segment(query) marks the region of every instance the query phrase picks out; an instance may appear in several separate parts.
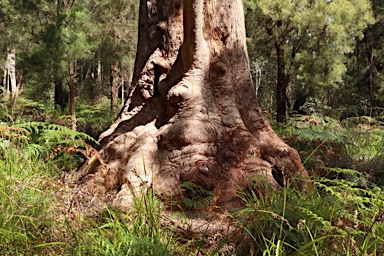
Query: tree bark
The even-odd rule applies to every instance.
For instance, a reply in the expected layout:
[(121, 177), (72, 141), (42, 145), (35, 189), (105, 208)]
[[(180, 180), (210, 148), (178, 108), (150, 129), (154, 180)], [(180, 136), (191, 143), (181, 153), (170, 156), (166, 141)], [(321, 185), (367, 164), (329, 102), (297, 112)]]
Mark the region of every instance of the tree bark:
[(15, 49), (13, 48), (11, 49), (9, 49), (7, 59), (8, 65), (8, 69), (9, 81), (8, 79), (9, 84), (9, 88), (13, 96), (18, 93), (17, 92), (16, 75), (16, 56)]
[(8, 95), (9, 94), (8, 85), (8, 70), (7, 63), (4, 64), (3, 73), (3, 78), (2, 82), (3, 88), (3, 93), (4, 95)]
[(70, 106), (70, 111), (72, 118), (72, 130), (76, 130), (77, 129), (76, 120), (75, 100), (75, 78), (74, 61), (71, 60), (69, 63), (69, 72), (70, 78), (69, 82)]
[[(128, 206), (133, 195), (150, 186), (154, 189), (157, 196), (167, 202), (175, 202), (186, 196), (186, 191), (179, 185), (190, 181), (215, 194), (211, 204), (223, 207), (236, 207), (242, 205), (238, 193), (244, 189), (260, 189), (267, 184), (276, 188), (283, 184), (291, 177), (308, 177), (296, 150), (286, 145), (274, 132), (263, 115), (255, 96), (246, 48), (244, 18), (241, 0), (183, 0), (153, 0), (149, 1), (141, 0), (139, 24), (139, 40), (132, 84), (128, 98), (115, 123), (100, 136), (100, 148), (99, 155), (94, 155), (80, 170), (77, 177), (84, 187), (93, 194), (111, 194), (115, 205), (121, 207)], [(298, 186), (305, 186), (303, 181), (295, 179)]]
[(118, 93), (119, 88), (118, 69), (116, 60), (112, 60), (111, 64), (110, 65), (110, 100), (111, 110), (115, 109), (117, 107)]
[(4, 76), (3, 83), (6, 96), (7, 95), (11, 95), (9, 96), (13, 98), (15, 94), (17, 94), (16, 73), (16, 58), (15, 49), (12, 48), (7, 50), (7, 57), (4, 69)]
[(285, 66), (284, 54), (285, 54), (284, 50), (280, 44), (276, 44), (275, 46), (277, 54), (277, 59), (278, 77), (277, 81), (276, 98), (276, 104), (277, 117), (276, 121), (279, 123), (286, 123), (287, 107), (287, 96), (286, 96), (289, 79), (287, 76)]
[(102, 85), (103, 81), (102, 76), (102, 64), (100, 54), (99, 54), (97, 62), (97, 81), (95, 87), (94, 94), (96, 99), (99, 100), (103, 97), (103, 89)]
[[(54, 81), (54, 101), (56, 110), (58, 108), (60, 108), (62, 112), (64, 110), (66, 105), (67, 105), (68, 100), (65, 96), (64, 94), (63, 83), (61, 79), (59, 79)], [(67, 94), (66, 96), (68, 96)]]

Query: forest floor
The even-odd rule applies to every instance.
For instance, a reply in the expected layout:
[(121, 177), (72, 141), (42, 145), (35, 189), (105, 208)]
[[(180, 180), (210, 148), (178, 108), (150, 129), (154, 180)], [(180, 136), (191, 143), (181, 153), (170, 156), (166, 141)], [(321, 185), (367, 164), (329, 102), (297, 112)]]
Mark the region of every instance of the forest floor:
[[(234, 255), (384, 255), (384, 249), (384, 140), (384, 124), (380, 118), (356, 117), (342, 121), (319, 115), (290, 117), (288, 125), (274, 125), (275, 129), (284, 140), (299, 151), (306, 169), (311, 173), (314, 186), (313, 191), (302, 193), (287, 185), (279, 191), (268, 190), (263, 197), (250, 193), (240, 195), (244, 201), (244, 208), (229, 212), (209, 205), (209, 201), (196, 199), (188, 210), (169, 211), (151, 190), (146, 194), (136, 199), (131, 210), (124, 212), (101, 203), (96, 208), (92, 198), (83, 202), (75, 184), (69, 181), (86, 157), (84, 151), (96, 141), (87, 134), (73, 131), (65, 126), (67, 117), (55, 115), (36, 103), (24, 100), (17, 109), (13, 109), (4, 101), (0, 107), (0, 255), (7, 255)], [(112, 121), (113, 113), (106, 119), (101, 105), (87, 106), (79, 108), (80, 129), (85, 132), (92, 126), (92, 135), (102, 131)]]

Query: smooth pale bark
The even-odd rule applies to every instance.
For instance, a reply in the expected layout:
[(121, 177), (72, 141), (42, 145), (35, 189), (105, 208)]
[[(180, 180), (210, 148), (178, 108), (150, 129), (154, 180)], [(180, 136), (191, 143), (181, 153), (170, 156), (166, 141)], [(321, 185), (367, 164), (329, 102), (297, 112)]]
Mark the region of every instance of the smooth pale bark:
[[(252, 84), (246, 47), (243, 8), (240, 0), (172, 0), (142, 0), (140, 5), (139, 36), (136, 61), (131, 90), (125, 105), (115, 123), (100, 136), (101, 149), (82, 166), (77, 178), (82, 182), (83, 189), (95, 199), (95, 195), (106, 195), (119, 207), (129, 205), (133, 194), (151, 186), (158, 197), (166, 202), (182, 200), (186, 192), (179, 186), (183, 183), (191, 182), (213, 192), (215, 196), (211, 203), (223, 207), (241, 206), (241, 201), (238, 196), (238, 192), (244, 189), (260, 189), (267, 184), (276, 188), (292, 177), (300, 178), (308, 176), (302, 164), (297, 151), (286, 145), (274, 132), (263, 115), (255, 95), (255, 90)], [(299, 187), (308, 184), (300, 180), (295, 180)]]
[(103, 92), (102, 85), (103, 84), (102, 79), (102, 65), (101, 58), (99, 55), (97, 63), (97, 82), (95, 88), (96, 89), (94, 93), (96, 99), (101, 99), (103, 95), (102, 92)]
[(12, 95), (17, 94), (16, 75), (16, 57), (15, 48), (14, 50), (13, 48), (8, 51), (7, 61), (8, 63), (7, 67), (8, 65), (9, 84), (9, 88), (12, 93)]
[(8, 69), (7, 64), (8, 63), (4, 64), (3, 73), (3, 79), (2, 83), (4, 88), (3, 92), (6, 96), (7, 95), (9, 94), (8, 81), (7, 75), (8, 73)]
[(18, 89), (16, 79), (16, 56), (15, 49), (12, 48), (7, 50), (7, 57), (3, 72), (4, 72), (3, 84), (5, 93), (7, 95), (12, 95), (12, 99), (14, 96), (18, 94)]

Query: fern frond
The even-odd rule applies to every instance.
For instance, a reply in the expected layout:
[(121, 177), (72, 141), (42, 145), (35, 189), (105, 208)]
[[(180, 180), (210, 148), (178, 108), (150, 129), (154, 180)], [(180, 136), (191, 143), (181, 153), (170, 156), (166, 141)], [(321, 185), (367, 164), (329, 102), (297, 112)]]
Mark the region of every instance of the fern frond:
[(205, 189), (199, 185), (196, 184), (191, 182), (185, 182), (180, 185), (180, 187), (184, 189), (185, 193), (185, 197), (183, 200), (184, 205), (188, 208), (194, 209), (202, 207), (209, 205), (210, 202), (214, 196), (212, 192)]

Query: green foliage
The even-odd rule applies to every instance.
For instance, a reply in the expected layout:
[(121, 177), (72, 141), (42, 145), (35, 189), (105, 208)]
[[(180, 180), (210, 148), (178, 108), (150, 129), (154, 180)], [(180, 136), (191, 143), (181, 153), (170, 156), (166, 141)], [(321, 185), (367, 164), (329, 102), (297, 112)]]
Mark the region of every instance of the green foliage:
[(364, 177), (359, 177), (360, 173), (350, 170), (336, 168), (331, 170), (341, 176), (349, 175), (350, 179), (338, 179), (318, 178), (313, 181), (314, 188), (310, 193), (304, 194), (288, 186), (279, 191), (269, 191), (262, 197), (252, 193), (245, 196), (246, 208), (237, 213), (236, 218), (243, 226), (243, 235), (238, 237), (239, 243), (238, 255), (245, 255), (369, 255), (382, 255), (384, 248), (384, 224), (381, 220), (383, 213), (384, 196), (380, 188), (372, 184), (370, 189), (359, 187), (359, 182), (365, 182)]
[(54, 173), (53, 167), (49, 163), (44, 161), (31, 151), (28, 144), (28, 140), (24, 135), (28, 133), (26, 130), (14, 129), (4, 138), (4, 133), (0, 133), (0, 227), (0, 254), (5, 255), (11, 255), (40, 254), (44, 252), (46, 248), (38, 247), (42, 243), (50, 243), (55, 241), (54, 231), (59, 229), (58, 223), (55, 223), (53, 211), (51, 207), (54, 201), (50, 188), (50, 183), (55, 181), (49, 177)]
[[(65, 171), (70, 171), (76, 168), (72, 164), (74, 160), (65, 149), (85, 146), (87, 141), (94, 141), (91, 137), (85, 134), (73, 131), (65, 127), (59, 125), (40, 122), (28, 122), (12, 124), (1, 122), (0, 127), (0, 237), (0, 254), (5, 255), (50, 255), (54, 254), (73, 255), (75, 249), (80, 247), (76, 245), (81, 242), (81, 231), (74, 232), (72, 225), (65, 222), (64, 202), (56, 202), (56, 196), (62, 193), (55, 185), (58, 181), (56, 176), (62, 176), (61, 167)], [(58, 164), (57, 154), (66, 155), (66, 161)], [(83, 226), (87, 223), (77, 223), (78, 226)]]
[(90, 135), (94, 138), (98, 138), (99, 134), (107, 129), (113, 122), (116, 115), (114, 111), (110, 109), (109, 105), (110, 103), (105, 100), (99, 103), (95, 104), (91, 104), (83, 103), (78, 105), (77, 112), (77, 119), (79, 132), (80, 131), (84, 132)]
[[(116, 62), (119, 68), (117, 76), (125, 87), (130, 82), (135, 53), (137, 38), (138, 0), (127, 0), (115, 2), (107, 1), (69, 1), (65, 0), (55, 1), (11, 1), (5, 0), (0, 2), (0, 32), (4, 35), (0, 40), (0, 49), (3, 56), (0, 60), (0, 66), (3, 67), (4, 58), (8, 48), (16, 49), (17, 83), (24, 82), (24, 91), (30, 99), (38, 100), (51, 101), (67, 91), (54, 91), (52, 86), (59, 81), (64, 85), (70, 80), (69, 64), (71, 60), (75, 65), (76, 96), (82, 99), (93, 100), (100, 97), (108, 96), (109, 88), (110, 65), (112, 61)], [(1, 71), (0, 78), (3, 74)]]
[(303, 158), (306, 168), (322, 176), (327, 174), (323, 167), (340, 167), (359, 170), (370, 174), (371, 178), (379, 182), (384, 162), (382, 162), (384, 146), (383, 140), (384, 138), (382, 122), (368, 117), (353, 118), (347, 119), (341, 122), (335, 119), (328, 117), (314, 114), (310, 116), (299, 116), (290, 120), (290, 124), (284, 127), (276, 127), (276, 130), (285, 138), (288, 143), (299, 151)]
[[(242, 196), (246, 207), (231, 215), (238, 224), (241, 232), (236, 232), (222, 241), (235, 244), (236, 255), (382, 255), (384, 251), (384, 227), (383, 220), (384, 198), (383, 189), (371, 175), (382, 176), (382, 168), (373, 174), (368, 164), (382, 157), (382, 121), (365, 118), (340, 121), (328, 117), (312, 115), (295, 117), (284, 129), (280, 125), (280, 131), (288, 142), (294, 143), (302, 153), (306, 151), (305, 164), (314, 174), (313, 189), (304, 193), (287, 186), (277, 191), (263, 185), (262, 180), (257, 182), (263, 187), (249, 187)], [(24, 122), (21, 114), (12, 124), (1, 122), (0, 145), (0, 223), (0, 254), (17, 255), (24, 254), (97, 255), (190, 255), (199, 250), (195, 241), (167, 222), (163, 222), (162, 212), (164, 208), (151, 190), (136, 196), (133, 206), (126, 214), (114, 209), (108, 209), (91, 222), (86, 216), (66, 221), (65, 208), (58, 207), (64, 203), (56, 202), (56, 197), (64, 187), (54, 187), (60, 169), (67, 172), (75, 168), (66, 161), (58, 165), (57, 149), (64, 159), (69, 153), (63, 149), (74, 147), (83, 147), (92, 137), (55, 124), (36, 122)], [(210, 204), (213, 194), (197, 184), (186, 182), (181, 185), (186, 197), (182, 202), (187, 209), (200, 210)], [(101, 105), (92, 109), (85, 106), (79, 113), (101, 122), (102, 109)], [(347, 162), (361, 171), (337, 167), (329, 168), (329, 158), (333, 156), (336, 164)], [(4, 109), (8, 109), (7, 103), (3, 102)], [(39, 105), (39, 109), (44, 109), (44, 105)], [(215, 251), (220, 251), (221, 243)]]
[[(365, 0), (353, 1), (314, 1), (302, 0), (298, 1), (282, 0), (245, 0), (247, 35), (249, 39), (248, 46), (252, 62), (256, 59), (264, 59), (266, 64), (261, 83), (268, 88), (267, 84), (276, 80), (276, 69), (281, 71), (277, 83), (278, 88), (283, 84), (290, 87), (284, 94), (295, 99), (296, 95), (308, 94), (329, 103), (332, 92), (344, 82), (343, 77), (347, 70), (346, 64), (346, 53), (353, 52), (357, 38), (362, 38), (365, 29), (374, 22), (370, 3)], [(261, 102), (268, 102), (274, 95), (269, 92), (266, 96), (261, 94)], [(274, 68), (270, 67), (274, 63)]]
[(66, 147), (74, 146), (75, 147), (85, 145), (85, 141), (96, 142), (92, 137), (84, 133), (74, 131), (64, 126), (42, 122), (27, 122), (25, 123), (19, 124), (12, 126), (1, 126), (4, 128), (8, 127), (8, 129), (12, 132), (7, 135), (5, 139), (11, 139), (22, 145), (26, 145), (28, 153), (32, 156), (46, 156), (59, 146)]
[[(8, 145), (15, 145), (23, 150), (24, 154), (33, 159), (49, 160), (52, 165), (51, 174), (60, 169), (68, 171), (77, 167), (85, 159), (84, 152), (90, 146), (87, 144), (97, 144), (97, 141), (89, 135), (81, 132), (74, 131), (65, 126), (60, 125), (53, 123), (45, 122), (27, 121), (30, 120), (41, 120), (54, 118), (51, 113), (44, 113), (46, 108), (43, 104), (31, 102), (27, 100), (21, 100), (22, 104), (15, 108), (9, 109), (7, 104), (0, 105), (5, 110), (0, 117), (4, 122), (0, 122), (0, 149), (5, 150)], [(79, 152), (82, 154), (77, 154)]]
[(382, 157), (382, 152), (384, 152), (384, 130), (380, 129), (371, 129), (368, 131), (351, 131), (349, 134), (350, 143), (346, 144), (346, 149), (348, 154), (355, 158), (358, 162), (367, 162), (381, 155)]
[(202, 208), (208, 206), (211, 200), (213, 199), (214, 195), (212, 192), (207, 190), (203, 188), (197, 184), (190, 182), (185, 182), (180, 185), (180, 186), (184, 191), (184, 197), (182, 201), (184, 206), (189, 209), (197, 209)]

